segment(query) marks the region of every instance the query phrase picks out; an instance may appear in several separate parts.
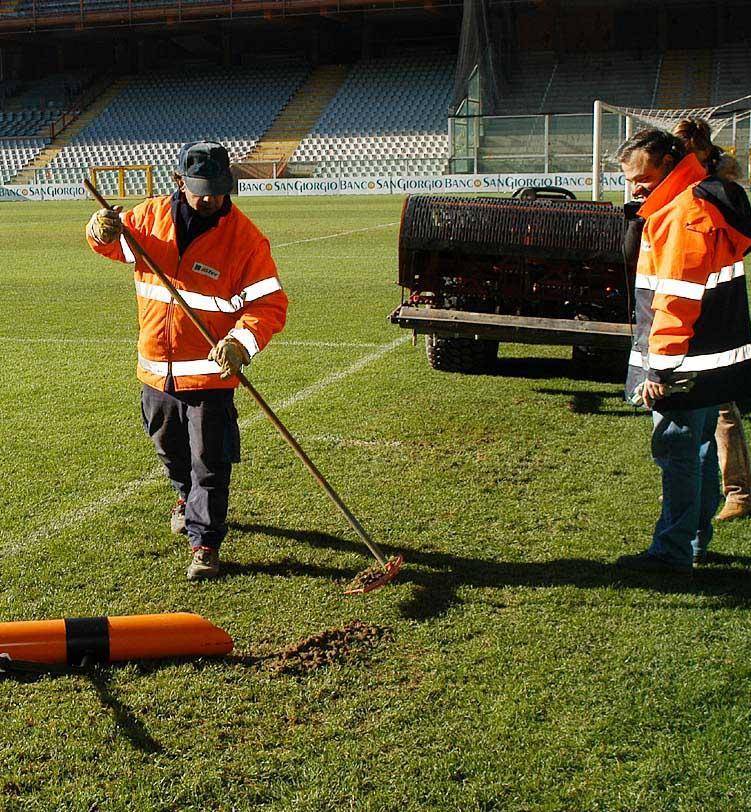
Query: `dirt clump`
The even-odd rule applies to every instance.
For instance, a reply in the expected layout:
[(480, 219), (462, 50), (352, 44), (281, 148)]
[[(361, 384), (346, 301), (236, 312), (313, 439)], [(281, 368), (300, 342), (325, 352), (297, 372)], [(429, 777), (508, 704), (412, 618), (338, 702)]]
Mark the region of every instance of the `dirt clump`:
[(354, 619), (344, 627), (326, 630), (286, 647), (266, 661), (266, 669), (278, 674), (303, 675), (323, 667), (357, 657), (378, 645), (380, 641), (389, 637), (389, 630)]

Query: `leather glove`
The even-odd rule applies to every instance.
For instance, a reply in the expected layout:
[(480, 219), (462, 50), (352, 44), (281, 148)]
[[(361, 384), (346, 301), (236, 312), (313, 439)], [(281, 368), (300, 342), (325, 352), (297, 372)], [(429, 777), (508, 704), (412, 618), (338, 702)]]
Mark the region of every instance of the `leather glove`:
[(215, 361), (221, 368), (220, 379), (225, 380), (241, 371), (242, 366), (250, 363), (250, 355), (244, 346), (236, 339), (230, 336), (228, 336), (219, 341), (216, 345), (210, 352), (208, 356), (208, 360)]
[(122, 223), (119, 216), (122, 209), (121, 205), (112, 210), (103, 208), (95, 212), (90, 219), (87, 225), (86, 233), (96, 242), (101, 245), (109, 244), (117, 240), (122, 233), (123, 229)]

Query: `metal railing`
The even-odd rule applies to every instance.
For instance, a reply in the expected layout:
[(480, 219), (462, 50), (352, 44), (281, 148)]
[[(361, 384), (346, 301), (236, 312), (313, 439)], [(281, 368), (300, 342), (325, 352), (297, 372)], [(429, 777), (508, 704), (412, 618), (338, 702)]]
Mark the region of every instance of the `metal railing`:
[[(449, 173), (520, 173), (591, 172), (593, 159), (593, 115), (589, 113), (549, 113), (533, 115), (485, 116), (454, 116), (449, 119)], [(602, 170), (618, 170), (613, 157), (619, 145), (626, 138), (626, 119), (624, 115), (603, 110), (601, 138)], [(748, 119), (724, 128), (716, 139), (719, 146), (738, 157), (745, 173), (749, 163), (746, 157), (751, 146), (751, 132)]]

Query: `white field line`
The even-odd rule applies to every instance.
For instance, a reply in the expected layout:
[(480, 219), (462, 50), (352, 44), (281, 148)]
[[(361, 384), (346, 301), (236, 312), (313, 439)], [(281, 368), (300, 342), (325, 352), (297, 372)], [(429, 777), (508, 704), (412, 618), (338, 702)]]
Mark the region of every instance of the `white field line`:
[[(0, 336), (0, 341), (15, 343), (48, 343), (52, 344), (59, 343), (124, 343), (132, 341), (132, 339), (116, 338), (93, 338), (85, 339), (56, 337), (52, 338), (25, 338), (17, 336)], [(283, 243), (274, 244), (271, 249), (278, 249), (300, 244), (331, 239), (356, 233), (360, 233), (398, 225), (400, 221), (356, 229)], [(278, 340), (273, 343), (277, 346), (350, 346), (355, 347), (382, 346), (378, 344), (361, 343), (298, 342)]]
[(326, 240), (348, 235), (363, 232), (390, 227), (399, 224), (400, 221), (393, 222), (367, 227), (349, 230), (332, 234), (297, 240), (285, 243), (280, 243), (272, 244), (272, 253), (278, 249), (300, 244)]
[[(10, 555), (15, 554), (41, 540), (74, 527), (134, 498), (143, 487), (165, 477), (161, 465), (153, 468), (142, 477), (125, 483), (103, 494), (89, 503), (63, 513), (44, 526), (21, 538), (15, 538), (9, 533), (0, 530), (0, 560)], [(345, 379), (377, 361), (409, 340), (409, 336), (402, 336), (384, 345), (379, 345), (379, 349), (359, 359), (346, 368), (328, 375), (311, 385), (302, 389), (271, 407), (276, 411), (284, 410), (315, 396), (328, 387)], [(241, 428), (246, 428), (263, 419), (263, 413), (258, 411), (239, 423)]]
[[(0, 343), (4, 342), (16, 344), (58, 344), (62, 345), (81, 344), (89, 345), (96, 344), (131, 345), (135, 349), (137, 341), (137, 337), (123, 338), (105, 338), (87, 337), (81, 338), (67, 337), (49, 337), (27, 338), (19, 336), (0, 336)], [(376, 342), (348, 342), (313, 340), (295, 340), (273, 339), (269, 348), (282, 347), (346, 348), (364, 349), (382, 347), (383, 344)]]
[(30, 338), (18, 336), (0, 336), (0, 342), (19, 344), (62, 344), (66, 345), (75, 344), (112, 344), (121, 345), (130, 344), (135, 347), (136, 340), (135, 337), (127, 338), (107, 338), (87, 337), (83, 338), (69, 337), (46, 337)]
[(342, 348), (371, 348), (382, 347), (383, 344), (376, 342), (344, 342), (316, 340), (278, 340), (272, 339), (271, 347), (279, 346), (300, 347)]
[(371, 448), (373, 449), (394, 448), (402, 447), (405, 443), (395, 440), (364, 440), (360, 439), (343, 437), (338, 435), (305, 435), (297, 439), (303, 442), (313, 442), (330, 444), (342, 447)]
[[(412, 336), (401, 336), (386, 344), (381, 346), (374, 352), (362, 357), (345, 369), (331, 373), (313, 384), (301, 390), (271, 408), (275, 411), (287, 409), (302, 401), (309, 399), (321, 391), (363, 369), (410, 340)], [(264, 418), (261, 412), (256, 413), (240, 423), (240, 427), (244, 428)]]

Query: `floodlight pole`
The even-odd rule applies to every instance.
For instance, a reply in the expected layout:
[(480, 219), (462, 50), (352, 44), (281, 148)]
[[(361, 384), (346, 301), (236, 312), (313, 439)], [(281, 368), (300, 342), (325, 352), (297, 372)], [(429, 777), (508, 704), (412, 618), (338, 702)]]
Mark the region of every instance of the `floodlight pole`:
[(593, 111), (593, 150), (592, 173), (592, 201), (598, 201), (601, 197), (601, 156), (602, 126), (602, 104), (600, 100), (595, 100)]

